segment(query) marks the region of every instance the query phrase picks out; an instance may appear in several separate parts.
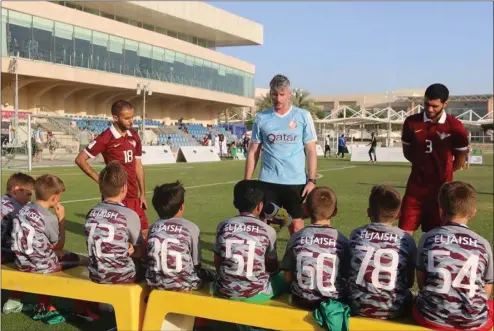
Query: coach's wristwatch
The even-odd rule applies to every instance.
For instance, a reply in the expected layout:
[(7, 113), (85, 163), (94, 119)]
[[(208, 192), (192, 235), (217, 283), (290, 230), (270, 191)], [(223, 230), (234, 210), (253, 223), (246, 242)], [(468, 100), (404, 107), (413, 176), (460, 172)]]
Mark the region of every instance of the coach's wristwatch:
[(316, 184), (316, 179), (308, 179), (308, 182), (310, 182), (314, 184)]

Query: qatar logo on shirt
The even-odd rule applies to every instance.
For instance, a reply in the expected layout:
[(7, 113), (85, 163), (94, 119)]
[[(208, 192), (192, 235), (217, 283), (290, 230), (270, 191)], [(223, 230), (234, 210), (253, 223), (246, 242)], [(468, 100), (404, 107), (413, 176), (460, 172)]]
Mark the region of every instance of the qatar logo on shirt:
[(133, 147), (136, 147), (136, 142), (133, 140), (128, 142), (131, 142), (129, 143), (133, 145)]
[(289, 122), (288, 127), (291, 129), (296, 129), (297, 127), (297, 121), (295, 120), (293, 120)]
[(282, 134), (272, 133), (267, 135), (267, 139), (270, 144), (273, 144), (278, 142), (285, 143), (296, 143), (297, 141), (297, 135), (287, 134)]

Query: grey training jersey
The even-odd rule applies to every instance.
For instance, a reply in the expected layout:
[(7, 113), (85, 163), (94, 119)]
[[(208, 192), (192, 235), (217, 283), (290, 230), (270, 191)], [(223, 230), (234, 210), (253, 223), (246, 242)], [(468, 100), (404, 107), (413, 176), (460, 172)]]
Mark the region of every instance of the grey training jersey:
[(312, 225), (308, 226), (294, 234), (290, 239), (287, 246), (286, 252), (281, 264), (281, 269), (296, 272), (296, 279), (292, 284), (292, 294), (305, 300), (316, 301), (324, 300), (328, 298), (335, 299), (340, 299), (346, 295), (345, 287), (347, 272), (346, 263), (348, 259), (348, 240), (338, 231), (330, 226)]
[(138, 245), (142, 239), (140, 236), (140, 222), (138, 214), (130, 209), (119, 203), (107, 202), (101, 202), (88, 212), (86, 217), (85, 230), (85, 235), (88, 251), (89, 259), (89, 263), (88, 267), (90, 279), (97, 283), (131, 283), (135, 282), (136, 276), (136, 271), (134, 261), (128, 254), (129, 244)]
[(373, 223), (353, 230), (350, 238), (349, 299), (353, 312), (358, 315), (367, 317), (384, 319), (393, 318), (403, 313), (407, 300), (411, 300), (411, 294), (409, 288), (414, 274), (416, 254), (416, 245), (414, 239), (408, 234), (399, 228), (377, 223)]
[(1, 198), (1, 248), (2, 254), (13, 252), (11, 248), (12, 242), (11, 237), (12, 235), (13, 223), (13, 219), (17, 214), (22, 207), (16, 200), (8, 195), (2, 195)]
[(58, 259), (52, 247), (59, 241), (59, 226), (57, 217), (47, 209), (39, 205), (35, 201), (23, 207), (14, 219), (12, 235), (12, 249), (16, 256), (15, 262), (17, 268), (21, 271), (35, 273), (50, 273), (60, 271), (61, 267)]
[(260, 220), (256, 216), (250, 216), (238, 216), (222, 222), (217, 226), (216, 244), (214, 250), (215, 254), (219, 255), (222, 260), (216, 284), (216, 289), (219, 295), (228, 298), (249, 298), (261, 292), (272, 292), (269, 280), (271, 278), (266, 270), (265, 262), (266, 258), (277, 259), (276, 246), (276, 233), (273, 228)]
[(464, 329), (478, 328), (484, 325), (487, 321), (488, 316), (487, 297), (484, 286), (493, 282), (493, 258), (492, 249), (488, 241), (465, 226), (453, 223), (436, 228), (424, 234), (419, 243), (417, 261), (417, 270), (424, 272), (426, 276), (423, 289), (418, 294), (417, 303), (418, 309), (424, 318), (436, 324), (453, 328)]
[(149, 286), (156, 289), (180, 291), (188, 291), (198, 289), (201, 282), (195, 270), (195, 266), (199, 265), (201, 259), (200, 238), (200, 231), (197, 225), (183, 218), (173, 218), (166, 220), (159, 220), (153, 224), (149, 230), (148, 235), (147, 251), (149, 264), (146, 273), (146, 279)]

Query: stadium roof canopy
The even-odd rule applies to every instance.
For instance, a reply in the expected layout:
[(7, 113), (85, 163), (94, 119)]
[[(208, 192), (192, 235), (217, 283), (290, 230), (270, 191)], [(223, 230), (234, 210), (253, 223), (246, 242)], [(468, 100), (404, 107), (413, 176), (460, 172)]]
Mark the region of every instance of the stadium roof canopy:
[[(403, 124), (406, 118), (411, 115), (419, 112), (423, 110), (423, 105), (417, 105), (417, 106), (408, 111), (401, 110), (396, 112), (392, 107), (387, 107), (380, 110), (371, 112), (365, 109), (361, 109), (355, 110), (347, 106), (343, 106), (337, 109), (334, 109), (326, 118), (319, 120), (315, 120), (316, 123), (326, 124), (345, 125), (351, 126), (356, 125), (385, 124)], [(476, 112), (470, 109), (461, 114), (456, 117), (466, 125), (473, 126), (479, 126), (483, 124), (488, 124), (493, 122), (492, 115), (492, 110), (483, 116), (479, 116)]]
[[(492, 98), (493, 98), (493, 94), (480, 94), (476, 95), (460, 95), (450, 96), (450, 101), (487, 101)], [(399, 101), (420, 102), (423, 102), (423, 96), (407, 96), (405, 97), (396, 97), (396, 100)]]

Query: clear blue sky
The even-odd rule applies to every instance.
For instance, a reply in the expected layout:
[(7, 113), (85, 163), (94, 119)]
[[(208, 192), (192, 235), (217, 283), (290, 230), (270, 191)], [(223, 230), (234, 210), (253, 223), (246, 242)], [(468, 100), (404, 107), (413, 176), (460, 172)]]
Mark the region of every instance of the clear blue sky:
[(254, 46), (220, 48), (219, 51), (254, 64), (256, 68), (256, 87), (267, 87), (272, 76), (278, 73), (287, 75), (294, 86), (309, 90), (313, 94), (378, 93), (390, 90), (427, 87), (431, 83), (439, 82), (447, 84), (452, 94), (493, 93), (493, 2), (290, 2), (209, 2), (213, 5), (264, 25), (264, 45)]

